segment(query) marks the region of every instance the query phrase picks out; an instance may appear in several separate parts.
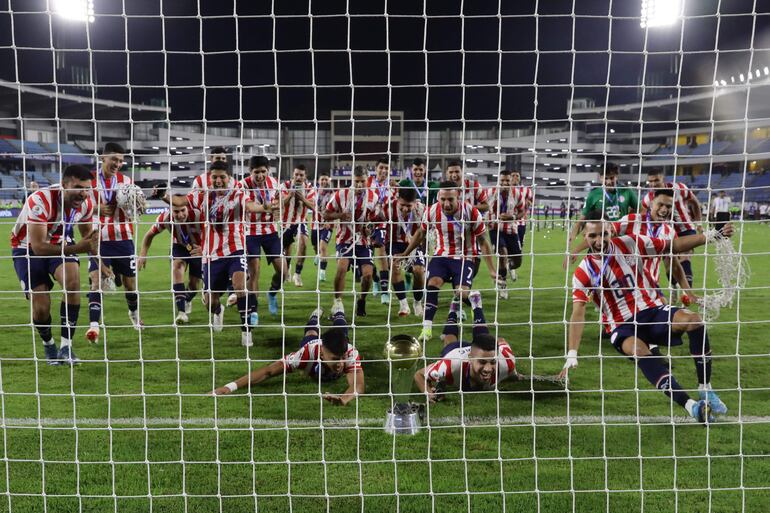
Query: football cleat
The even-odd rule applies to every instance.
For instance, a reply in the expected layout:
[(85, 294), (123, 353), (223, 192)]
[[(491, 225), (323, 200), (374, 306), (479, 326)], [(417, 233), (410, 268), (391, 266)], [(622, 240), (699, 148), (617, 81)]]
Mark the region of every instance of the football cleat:
[(319, 281), (321, 282), (325, 282), (326, 280), (326, 270), (322, 269), (318, 272)]
[(711, 391), (701, 390), (699, 394), (701, 401), (707, 401), (710, 407), (712, 412), (716, 415), (724, 415), (727, 413), (728, 409), (722, 401), (715, 392)]
[(274, 293), (269, 293), (268, 296), (268, 308), (271, 315), (278, 315), (278, 306), (277, 295)]
[(220, 304), (219, 313), (212, 314), (212, 325), (213, 331), (217, 332), (221, 332), (223, 328), (223, 322), (224, 310)]
[(258, 326), (259, 322), (259, 318), (258, 313), (255, 311), (249, 314), (248, 318), (248, 322), (249, 326), (254, 327)]
[(179, 311), (176, 317), (175, 322), (177, 324), (185, 324), (189, 322), (189, 318), (187, 314), (183, 311)]
[(380, 297), (381, 304), (388, 305), (390, 301), (390, 296), (388, 292), (382, 292), (380, 296)]
[(185, 301), (185, 306), (184, 313), (188, 315), (190, 315), (192, 311), (192, 303), (191, 301), (187, 301), (186, 303)]
[(482, 306), (482, 297), (480, 292), (476, 290), (471, 291), (468, 297), (472, 309), (481, 308)]
[(242, 332), (241, 335), (241, 345), (248, 348), (253, 346), (252, 334), (249, 330), (248, 332)]
[(55, 343), (51, 343), (43, 346), (47, 363), (48, 365), (55, 366), (60, 364), (58, 353), (59, 354), (58, 348)]
[(142, 321), (139, 316), (139, 311), (129, 311), (128, 314), (133, 326), (135, 330), (140, 331), (145, 327)]
[(714, 422), (714, 417), (710, 406), (708, 402), (704, 400), (700, 400), (693, 406), (691, 416), (695, 418), (697, 422), (704, 424)]
[(79, 365), (80, 361), (76, 356), (71, 346), (65, 346), (60, 348), (57, 356), (60, 365)]
[(344, 315), (344, 306), (342, 300), (340, 299), (335, 298), (331, 309), (331, 315), (334, 315), (338, 313), (343, 313)]
[(432, 326), (424, 326), (419, 336), (418, 335), (418, 340), (421, 341), (427, 342), (428, 341), (432, 338)]
[(424, 305), (422, 301), (419, 301), (415, 300), (413, 306), (414, 315), (420, 318), (422, 318), (424, 314)]
[(398, 313), (399, 317), (405, 317), (409, 315), (410, 314), (410, 310), (408, 302), (406, 299), (404, 299), (399, 301), (400, 308)]
[(226, 306), (230, 307), (236, 304), (238, 299), (237, 294), (233, 293), (231, 293), (228, 297), (227, 299)]
[(295, 273), (293, 277), (293, 283), (295, 287), (302, 288), (303, 284), (302, 280), (301, 275)]

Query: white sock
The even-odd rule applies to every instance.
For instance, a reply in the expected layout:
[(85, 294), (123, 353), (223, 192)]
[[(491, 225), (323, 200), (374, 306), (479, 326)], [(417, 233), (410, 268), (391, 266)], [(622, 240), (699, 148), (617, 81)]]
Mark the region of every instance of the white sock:
[(97, 322), (90, 322), (89, 325), (90, 329), (92, 327), (99, 328), (99, 323)]
[(697, 404), (697, 402), (691, 399), (688, 399), (687, 403), (685, 404), (685, 408), (692, 417), (693, 413), (693, 409)]
[[(60, 348), (69, 347), (72, 345), (72, 341), (63, 337), (61, 339), (61, 343)], [(53, 343), (53, 342), (54, 341), (50, 342)]]
[(53, 338), (47, 341), (43, 340), (43, 345), (46, 346), (54, 345), (55, 343), (53, 339)]
[(705, 384), (699, 384), (698, 386), (698, 390), (701, 391), (711, 391), (712, 389), (711, 384), (709, 383)]
[(427, 329), (432, 329), (432, 327), (433, 321), (425, 320), (423, 324), (424, 328)]

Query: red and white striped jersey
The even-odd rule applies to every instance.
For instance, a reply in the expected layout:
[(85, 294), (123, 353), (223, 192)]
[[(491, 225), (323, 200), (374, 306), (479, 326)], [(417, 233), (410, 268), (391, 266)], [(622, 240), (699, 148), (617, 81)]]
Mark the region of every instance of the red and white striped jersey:
[[(671, 223), (658, 223), (650, 221), (649, 212), (644, 217), (634, 213), (625, 216), (619, 220), (613, 223), (615, 230), (618, 235), (642, 235), (654, 238), (666, 240), (673, 240), (676, 236), (675, 229)], [(644, 258), (644, 264), (648, 271), (658, 285), (660, 282), (660, 265), (662, 257), (655, 258)]]
[(324, 224), (323, 219), (324, 214), (329, 203), (332, 199), (335, 193), (335, 189), (316, 187), (316, 207), (313, 213), (313, 218), (312, 229), (315, 230), (320, 229), (322, 224)]
[(415, 202), (408, 216), (403, 216), (398, 206), (398, 200), (395, 199), (385, 204), (383, 212), (386, 222), (388, 242), (398, 242), (408, 244), (414, 234), (420, 228), (425, 211), (424, 205), (418, 201)]
[(188, 200), (193, 209), (201, 213), (205, 221), (205, 225), (202, 248), (204, 260), (208, 262), (244, 250), (244, 228), (246, 193), (242, 188), (230, 188), (221, 197), (213, 191), (196, 191), (188, 194)]
[[(256, 183), (253, 177), (249, 175), (239, 182), (237, 186), (245, 190), (247, 199), (261, 205), (269, 205), (274, 201), (278, 201), (279, 187), (279, 183), (274, 177), (266, 176), (264, 185), (260, 187)], [(251, 236), (272, 234), (277, 232), (277, 225), (275, 217), (273, 213), (265, 212), (263, 213), (246, 213), (247, 222), (246, 229), (246, 235)]]
[(464, 179), (461, 199), (474, 207), (482, 203), (487, 202), (489, 198), (487, 190), (480, 185), (478, 181), (474, 179), (467, 179)]
[[(664, 188), (674, 190), (674, 198), (673, 219), (677, 234), (696, 229), (688, 203), (693, 200), (698, 200), (689, 187), (683, 183), (678, 183), (666, 182)], [(641, 208), (648, 210), (652, 207), (655, 191), (650, 191), (642, 197)]]
[(193, 209), (188, 205), (187, 210), (188, 215), (187, 220), (182, 223), (176, 222), (173, 218), (173, 213), (169, 210), (165, 211), (158, 215), (149, 232), (155, 235), (165, 230), (171, 232), (173, 239), (173, 243), (182, 245), (189, 248), (191, 246), (202, 246), (203, 235), (203, 231), (205, 227), (205, 215), (202, 211)]
[(29, 244), (28, 235), (28, 226), (35, 224), (45, 224), (47, 228), (46, 242), (56, 245), (62, 243), (62, 237), (67, 237), (67, 242), (71, 242), (74, 237), (74, 226), (78, 224), (93, 223), (94, 206), (90, 195), (83, 201), (79, 209), (70, 209), (65, 212), (63, 206), (63, 193), (61, 185), (57, 184), (37, 190), (28, 197), (21, 211), (11, 232), (10, 242), (12, 248), (27, 249)]
[[(290, 373), (296, 370), (303, 370), (307, 375), (311, 373), (315, 364), (322, 365), (321, 354), (322, 341), (318, 339), (308, 343), (296, 351), (286, 355), (283, 359), (284, 368), (286, 372)], [(344, 365), (341, 375), (351, 373), (361, 369), (360, 357), (356, 348), (348, 344), (347, 349), (342, 358)]]
[(369, 237), (365, 232), (366, 224), (376, 220), (376, 214), (378, 202), (376, 193), (370, 189), (362, 191), (362, 195), (357, 195), (351, 188), (336, 191), (327, 206), (326, 212), (337, 213), (352, 212), (352, 221), (346, 222), (340, 220), (336, 237), (336, 244), (347, 244), (370, 245)]
[(197, 176), (196, 176), (193, 182), (191, 190), (194, 191), (205, 191), (211, 188), (211, 181), (209, 172), (205, 172)]
[[(119, 172), (108, 179), (102, 174), (101, 170), (97, 170), (93, 175), (92, 183), (95, 208), (98, 215), (98, 223), (101, 234), (101, 241), (114, 241), (133, 240), (133, 224), (127, 214), (117, 206), (116, 198), (118, 186), (125, 183), (130, 184), (133, 180)], [(114, 205), (114, 215), (109, 217), (100, 212), (103, 205)]]
[(440, 204), (436, 203), (427, 210), (423, 218), (421, 228), (428, 234), (432, 229), (436, 240), (434, 256), (442, 256), (450, 258), (471, 258), (478, 255), (477, 239), (486, 231), (485, 223), (479, 211), (468, 203), (461, 203), (460, 207), (454, 216), (447, 216), (443, 211)]
[(516, 226), (525, 226), (534, 200), (533, 189), (528, 186), (515, 186), (511, 188), (516, 202), (520, 201), (524, 203), (524, 216), (516, 222)]
[(390, 182), (390, 178), (387, 178), (384, 183), (380, 182), (375, 175), (370, 175), (367, 179), (367, 188), (372, 189), (377, 196), (380, 202), (384, 204), (394, 197), (394, 194)]
[[(444, 358), (428, 366), (425, 373), (426, 377), (433, 383), (444, 383), (462, 388), (466, 390), (472, 388), (469, 377), (471, 361), (469, 357), (472, 346), (468, 345), (451, 350)], [(515, 374), (516, 366), (514, 353), (507, 342), (499, 340), (498, 347), (496, 371), (490, 384), (490, 388)]]
[(290, 225), (307, 222), (308, 206), (292, 193), (297, 190), (302, 190), (306, 199), (314, 205), (315, 199), (315, 189), (310, 182), (306, 181), (301, 189), (296, 187), (292, 180), (287, 180), (281, 184), (281, 196), (283, 199), (290, 198), (287, 206), (282, 206), (281, 217), (285, 229)]
[(669, 241), (638, 235), (624, 235), (612, 238), (605, 256), (591, 254), (587, 255), (575, 270), (573, 277), (573, 302), (587, 302), (592, 299), (602, 312), (602, 320), (613, 330), (620, 324), (630, 321), (638, 311), (665, 305), (663, 297), (658, 289), (658, 285), (644, 265), (644, 260), (648, 258), (657, 258), (669, 250)]
[(517, 233), (518, 220), (502, 221), (498, 219), (499, 214), (507, 213), (517, 217), (522, 213), (526, 215), (527, 208), (526, 203), (521, 195), (515, 193), (512, 188), (498, 192), (497, 186), (489, 189), (490, 217), (489, 218), (502, 233), (513, 234)]

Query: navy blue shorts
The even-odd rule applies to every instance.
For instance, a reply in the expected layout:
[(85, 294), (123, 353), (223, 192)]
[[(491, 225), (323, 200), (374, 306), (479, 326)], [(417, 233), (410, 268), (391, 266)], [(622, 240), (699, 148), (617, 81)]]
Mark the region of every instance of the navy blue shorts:
[(375, 247), (384, 247), (386, 240), (386, 228), (382, 227), (378, 227), (373, 230), (372, 236), (372, 245)]
[(523, 246), (524, 244), (525, 237), (526, 231), (526, 225), (524, 224), (517, 227), (517, 229), (518, 237), (520, 245)]
[(249, 260), (261, 258), (260, 257), (263, 250), (265, 254), (268, 265), (281, 256), (281, 240), (277, 233), (264, 235), (250, 235), (246, 237), (246, 253)]
[(622, 342), (629, 337), (635, 337), (647, 343), (662, 346), (677, 346), (682, 344), (681, 334), (673, 333), (671, 329), (671, 321), (676, 312), (681, 308), (666, 305), (641, 311), (636, 314), (635, 322), (631, 322), (620, 325), (612, 332), (611, 341), (616, 350), (622, 353)]
[(499, 248), (505, 248), (508, 255), (521, 255), (522, 251), (521, 245), (517, 234), (508, 234), (501, 232), (499, 234)]
[(211, 261), (203, 266), (204, 289), (213, 293), (223, 293), (227, 290), (233, 275), (238, 272), (246, 272), (247, 261), (243, 252), (238, 252), (229, 256), (221, 257)]
[[(320, 372), (320, 380), (323, 382), (327, 382), (334, 381), (340, 378), (343, 374), (337, 374), (330, 370), (327, 366), (320, 362), (316, 361), (312, 362), (308, 362), (308, 376), (313, 379), (318, 380)], [(305, 336), (301, 341), (299, 347), (300, 349), (310, 343), (319, 339), (319, 335), (313, 335), (309, 336)]]
[(445, 257), (433, 257), (430, 261), (428, 267), (428, 279), (435, 276), (442, 278), (444, 282), (451, 282), (454, 287), (463, 286), (471, 288), (473, 276), (473, 261), (468, 259), (456, 259)]
[(471, 343), (459, 340), (451, 343), (444, 346), (441, 351), (441, 357), (443, 358), (447, 356), (450, 352), (458, 348), (467, 347), (471, 345)]
[[(100, 256), (103, 265), (111, 268), (114, 273), (120, 274), (126, 277), (134, 277), (136, 274), (136, 261), (134, 241), (130, 240), (122, 241), (102, 241), (100, 244)], [(98, 259), (93, 257), (89, 259), (89, 273), (99, 269)]]
[(337, 258), (340, 259), (344, 258), (346, 259), (350, 259), (348, 266), (352, 263), (353, 256), (355, 256), (355, 266), (360, 267), (367, 265), (372, 266), (372, 252), (370, 247), (357, 244), (355, 246), (351, 244), (337, 244), (336, 248), (337, 252)]
[(12, 250), (12, 257), (15, 271), (20, 283), (22, 290), (26, 293), (41, 285), (45, 285), (48, 290), (52, 289), (54, 282), (51, 278), (54, 274), (58, 267), (65, 263), (79, 263), (78, 256), (55, 256), (39, 257), (35, 256), (31, 249), (16, 248)]
[(307, 227), (305, 223), (296, 223), (298, 224), (293, 224), (288, 227), (284, 229), (282, 236), (283, 246), (284, 250), (288, 248), (293, 244), (298, 235), (308, 235)]
[(172, 246), (172, 256), (174, 259), (183, 260), (188, 267), (189, 273), (191, 277), (202, 278), (202, 258), (191, 256), (189, 250), (181, 244), (175, 243)]
[[(411, 272), (414, 267), (425, 267), (425, 258), (423, 250), (420, 247), (414, 250), (411, 256), (413, 257), (412, 263), (406, 268), (407, 272)], [(403, 253), (407, 249), (407, 244), (403, 242), (394, 242), (393, 241), (390, 254), (394, 255)]]
[(322, 229), (311, 230), (311, 243), (315, 249), (318, 247), (320, 240), (328, 244), (330, 242), (332, 233), (330, 229), (320, 228)]

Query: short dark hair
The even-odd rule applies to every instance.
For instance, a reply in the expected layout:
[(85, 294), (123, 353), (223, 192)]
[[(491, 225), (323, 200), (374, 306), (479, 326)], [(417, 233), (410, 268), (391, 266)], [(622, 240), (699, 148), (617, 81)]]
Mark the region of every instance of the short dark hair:
[(324, 170), (318, 172), (318, 177), (324, 176), (331, 177), (331, 175), (330, 171), (326, 170)]
[(212, 163), (209, 167), (209, 171), (226, 171), (226, 172), (229, 176), (231, 173), (229, 166), (224, 162), (220, 161), (217, 161)]
[(389, 166), (390, 166), (390, 159), (384, 156), (382, 157), (380, 157), (377, 161), (377, 165), (381, 164), (385, 164)]
[(495, 337), (489, 333), (483, 333), (474, 336), (472, 340), (472, 346), (478, 347), (480, 349), (486, 351), (493, 351), (497, 348), (497, 343)]
[(417, 157), (412, 161), (412, 165), (415, 166), (421, 166), (426, 164), (426, 161), (423, 159), (419, 157)]
[(251, 156), (249, 163), (249, 170), (254, 169), (262, 167), (269, 169), (269, 160), (264, 156)]
[(671, 189), (662, 188), (660, 189), (656, 189), (653, 197), (657, 197), (662, 195), (667, 196), (673, 198), (674, 196), (674, 191)]
[(605, 165), (603, 173), (606, 176), (610, 176), (617, 175), (619, 174), (619, 170), (617, 165), (609, 162)]
[(454, 159), (455, 160), (450, 160), (447, 165), (447, 168), (451, 167), (455, 167), (455, 166), (463, 168), (462, 163), (460, 160)]
[(109, 142), (104, 145), (101, 155), (104, 155), (117, 153), (122, 154), (126, 153), (124, 148), (119, 143), (115, 142)]
[(440, 189), (457, 190), (457, 185), (455, 182), (446, 180), (441, 182), (440, 183), (439, 185)]
[(228, 150), (225, 147), (221, 146), (217, 146), (212, 148), (211, 147), (210, 154), (228, 154)]
[(604, 214), (603, 210), (599, 209), (593, 209), (586, 214), (585, 219), (586, 222), (593, 221), (600, 221), (604, 220)]
[(415, 188), (410, 187), (400, 187), (398, 193), (400, 198), (406, 201), (411, 202), (415, 201), (417, 196)]
[(499, 174), (502, 175), (508, 176), (512, 174), (512, 171), (507, 169), (502, 169)]
[(356, 177), (363, 177), (367, 176), (367, 173), (365, 169), (361, 166), (356, 166), (353, 171), (353, 176)]
[(658, 167), (648, 168), (647, 174), (648, 176), (652, 176), (663, 175), (665, 174), (663, 169)]
[(327, 330), (321, 337), (322, 344), (324, 348), (333, 354), (339, 357), (343, 356), (347, 350), (348, 340), (347, 332), (346, 328), (338, 327), (334, 327)]
[(303, 164), (298, 164), (294, 166), (295, 171), (296, 170), (300, 170), (304, 172), (307, 172), (307, 169), (305, 165)]
[(91, 181), (93, 177), (89, 169), (84, 166), (80, 165), (71, 165), (66, 167), (62, 175), (62, 180), (68, 179), (72, 179), (84, 181), (86, 180)]

